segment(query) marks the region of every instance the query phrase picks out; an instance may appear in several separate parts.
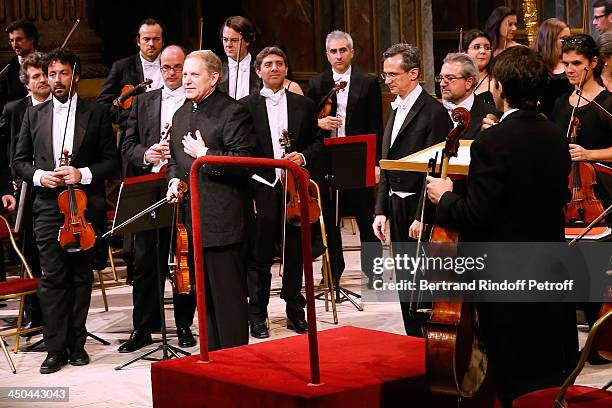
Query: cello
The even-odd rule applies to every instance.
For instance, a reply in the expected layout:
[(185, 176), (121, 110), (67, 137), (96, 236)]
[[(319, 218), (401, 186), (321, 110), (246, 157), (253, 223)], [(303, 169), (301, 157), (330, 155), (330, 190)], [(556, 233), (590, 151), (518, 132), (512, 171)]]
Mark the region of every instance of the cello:
[[(430, 388), (433, 392), (462, 397), (471, 397), (477, 393), (485, 378), (488, 360), (478, 338), (478, 320), (473, 304), (457, 300), (433, 301), (432, 315), (427, 323), (426, 338), (426, 367)], [(469, 127), (471, 117), (468, 110), (460, 107), (452, 110), (452, 117), (457, 126), (448, 134), (442, 155), (441, 178), (447, 178), (449, 159), (458, 155), (459, 140)], [(459, 236), (458, 231), (434, 225), (429, 238), (431, 255), (443, 257), (456, 255), (456, 246)]]

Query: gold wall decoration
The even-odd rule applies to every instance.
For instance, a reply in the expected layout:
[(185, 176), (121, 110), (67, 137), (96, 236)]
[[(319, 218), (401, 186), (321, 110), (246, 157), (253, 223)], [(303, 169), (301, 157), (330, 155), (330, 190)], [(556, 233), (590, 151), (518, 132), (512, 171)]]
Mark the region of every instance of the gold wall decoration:
[(522, 7), (528, 41), (530, 47), (534, 45), (538, 29), (538, 17), (537, 0), (523, 0)]

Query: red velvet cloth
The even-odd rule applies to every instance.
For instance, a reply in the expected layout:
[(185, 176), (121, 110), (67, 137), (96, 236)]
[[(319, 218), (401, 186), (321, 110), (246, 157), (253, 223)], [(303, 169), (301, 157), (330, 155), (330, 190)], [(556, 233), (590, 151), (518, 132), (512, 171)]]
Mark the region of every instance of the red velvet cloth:
[(39, 281), (39, 279), (35, 278), (31, 279), (27, 278), (21, 279), (10, 279), (6, 281), (0, 283), (0, 296), (15, 294), (37, 290)]
[[(570, 408), (608, 408), (612, 407), (612, 392), (590, 387), (576, 385), (570, 387), (566, 393), (565, 397)], [(531, 408), (552, 407), (556, 396), (560, 389), (559, 387), (535, 391), (524, 395), (513, 401), (513, 408)]]
[[(271, 407), (275, 408), (296, 407), (361, 407), (402, 406), (439, 408), (456, 406), (455, 398), (444, 396), (433, 396), (429, 391), (425, 373), (425, 343), (423, 339), (348, 326), (319, 332), (319, 348), (322, 386), (309, 386), (308, 348), (306, 335), (297, 336), (229, 349), (211, 352), (211, 363), (204, 363), (194, 356), (154, 363), (151, 368), (153, 400), (155, 407)], [(480, 408), (485, 406), (474, 401), (476, 406)]]

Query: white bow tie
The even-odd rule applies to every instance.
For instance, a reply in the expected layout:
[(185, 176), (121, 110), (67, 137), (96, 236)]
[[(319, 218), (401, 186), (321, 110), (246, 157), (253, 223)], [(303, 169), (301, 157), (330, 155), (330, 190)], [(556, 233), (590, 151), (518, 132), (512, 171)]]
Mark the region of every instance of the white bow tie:
[(265, 88), (264, 88), (260, 90), (260, 95), (265, 96), (266, 100), (270, 100), (273, 105), (275, 106), (279, 104), (281, 99), (285, 94), (285, 89), (283, 88), (277, 92), (275, 94), (271, 89)]
[(169, 91), (166, 91), (164, 88), (162, 91), (162, 100), (175, 99), (179, 99), (182, 95), (178, 93)]
[(457, 105), (456, 105), (451, 102), (444, 100), (443, 101), (443, 106), (449, 111), (451, 111), (457, 107)]
[(248, 67), (248, 64), (240, 63), (240, 64), (230, 58), (228, 58), (228, 68), (232, 70), (235, 70), (238, 65), (239, 67), (239, 69), (244, 72), (247, 71)]
[(339, 83), (337, 82), (344, 81), (349, 82), (350, 79), (350, 75), (344, 74), (340, 74), (333, 72), (333, 78), (334, 82)]
[(57, 113), (63, 113), (68, 110), (68, 105), (60, 104), (56, 105), (54, 105), (54, 111)]
[(143, 64), (143, 68), (154, 68), (158, 69), (160, 68), (159, 63), (153, 62), (144, 61)]
[(393, 110), (402, 109), (407, 109), (408, 105), (408, 98), (407, 98), (404, 100), (402, 100), (398, 95), (395, 100), (391, 102), (391, 107)]

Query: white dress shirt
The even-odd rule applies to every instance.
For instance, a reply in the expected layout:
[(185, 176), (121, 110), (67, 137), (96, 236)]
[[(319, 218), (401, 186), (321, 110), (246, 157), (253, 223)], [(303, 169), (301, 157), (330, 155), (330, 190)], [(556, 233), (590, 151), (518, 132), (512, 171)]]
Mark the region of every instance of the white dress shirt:
[(163, 79), (161, 74), (160, 63), (160, 58), (159, 54), (154, 61), (150, 62), (144, 59), (139, 52), (139, 56), (141, 61), (144, 79), (150, 79), (153, 81), (150, 86), (146, 87), (146, 92), (157, 89), (161, 88), (164, 84)]
[[(421, 86), (419, 84), (403, 99), (398, 95), (395, 100), (391, 104), (392, 109), (396, 111), (392, 130), (390, 147), (392, 146), (397, 137), (400, 130), (409, 112), (420, 95), (423, 90)], [(405, 198), (411, 195), (415, 194), (415, 192), (392, 191), (390, 188), (389, 193), (390, 196), (394, 194), (401, 198)]]
[[(452, 116), (452, 112), (455, 108), (462, 107), (468, 110), (469, 112), (472, 109), (475, 98), (473, 93), (471, 93), (468, 97), (458, 104), (455, 105), (454, 103), (444, 100), (443, 101), (443, 105), (446, 109), (452, 121), (453, 120)], [(457, 124), (457, 122), (453, 121), (455, 128)]]
[(345, 88), (336, 93), (337, 106), (336, 111), (336, 116), (342, 119), (342, 124), (337, 130), (337, 137), (342, 137), (346, 136), (346, 114), (350, 84), (350, 78), (352, 70), (350, 65), (345, 73), (341, 74), (337, 73), (332, 67), (333, 78), (335, 83), (337, 84), (341, 81), (346, 81), (347, 83)]
[(513, 108), (503, 113), (503, 114), (499, 121), (499, 122), (503, 121), (506, 117), (515, 112), (519, 110), (520, 109), (514, 108)]
[[(282, 131), (288, 129), (288, 124), (287, 101), (286, 92), (283, 87), (275, 93), (270, 88), (264, 88), (260, 90), (260, 94), (265, 97), (267, 113), (272, 145), (273, 149), (274, 159), (281, 159), (285, 153), (285, 149), (281, 145), (280, 140)], [(272, 183), (255, 174), (251, 177), (257, 181), (272, 187), (275, 186), (280, 177), (281, 169), (275, 169), (276, 175), (276, 179)]]
[[(234, 60), (228, 57), (228, 69), (229, 91), (229, 96), (238, 100), (249, 95), (250, 76), (251, 56), (252, 55), (248, 54), (238, 63)], [(236, 93), (236, 83), (237, 65), (239, 65), (238, 80), (238, 90)]]
[(32, 93), (28, 93), (28, 96), (30, 96), (32, 102), (32, 106), (36, 106), (37, 105), (45, 102), (51, 100), (52, 96), (51, 92), (44, 101), (39, 101), (30, 94)]
[[(184, 89), (182, 86), (174, 90), (169, 89), (166, 85), (162, 88), (161, 103), (160, 126), (161, 133), (160, 136), (160, 141), (167, 136), (167, 131), (171, 125), (174, 113), (183, 105), (186, 99)], [(164, 159), (152, 167), (151, 171), (154, 173), (158, 173), (163, 165), (168, 161)]]
[[(53, 118), (52, 119), (52, 135), (53, 153), (55, 161), (55, 166), (59, 167), (62, 154), (62, 144), (65, 151), (66, 149), (70, 155), (72, 152), (74, 139), (75, 117), (78, 98), (76, 92), (69, 101), (62, 103), (55, 98), (52, 99)], [(79, 168), (82, 178), (79, 184), (90, 184), (92, 180), (92, 174), (89, 167)], [(40, 179), (46, 171), (41, 169), (37, 169), (34, 174), (33, 181), (34, 186), (42, 186)], [(68, 108), (70, 104), (70, 113), (68, 114)], [(67, 115), (68, 117), (68, 123), (66, 127)]]

